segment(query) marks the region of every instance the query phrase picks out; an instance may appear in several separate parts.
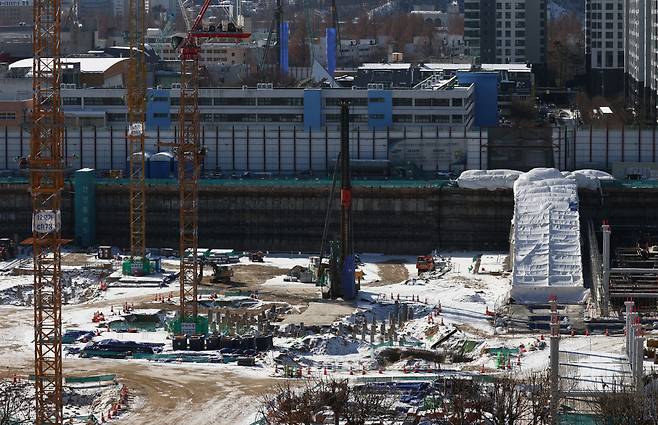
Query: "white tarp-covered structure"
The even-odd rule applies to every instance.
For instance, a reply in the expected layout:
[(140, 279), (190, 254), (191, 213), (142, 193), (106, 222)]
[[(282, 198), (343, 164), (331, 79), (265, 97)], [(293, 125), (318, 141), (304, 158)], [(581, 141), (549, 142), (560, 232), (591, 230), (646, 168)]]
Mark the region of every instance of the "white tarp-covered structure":
[(521, 175), (514, 184), (513, 251), (513, 259), (512, 298), (518, 303), (545, 303), (550, 295), (556, 295), (559, 303), (577, 303), (582, 301), (586, 293), (583, 284), (577, 187), (576, 178), (565, 178), (558, 169), (537, 168)]
[[(494, 170), (469, 170), (462, 172), (456, 181), (460, 188), (473, 189), (499, 190), (500, 189), (512, 189), (516, 180), (524, 173), (520, 171), (503, 169), (496, 169)], [(569, 172), (565, 171), (561, 173), (562, 176), (569, 179), (575, 180), (578, 189), (599, 190), (601, 180), (614, 180), (613, 176), (603, 171), (598, 170), (584, 169)]]
[(509, 189), (513, 188), (515, 182), (522, 173), (521, 171), (501, 169), (495, 170), (468, 170), (461, 173), (457, 180), (457, 183), (460, 188), (473, 189), (484, 189), (488, 190)]

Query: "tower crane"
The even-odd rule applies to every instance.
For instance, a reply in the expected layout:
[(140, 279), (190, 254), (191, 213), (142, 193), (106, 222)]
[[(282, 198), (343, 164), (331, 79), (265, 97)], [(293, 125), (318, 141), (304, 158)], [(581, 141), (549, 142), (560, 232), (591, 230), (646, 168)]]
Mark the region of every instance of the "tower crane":
[(33, 245), (34, 280), (35, 409), (37, 425), (59, 425), (63, 422), (62, 377), (61, 292), (61, 245), (67, 242), (61, 239), (61, 196), (64, 180), (63, 131), (64, 120), (61, 108), (60, 88), (61, 78), (61, 0), (33, 0), (33, 71), (32, 126), (29, 157), (30, 189), (33, 210), (32, 235), (25, 243)]
[(146, 79), (146, 62), (144, 54), (145, 20), (145, 0), (129, 0), (129, 41), (130, 55), (127, 85), (127, 99), (129, 128), (128, 133), (130, 193), (130, 246), (132, 260), (141, 261), (142, 265), (145, 260), (145, 213), (146, 205), (145, 182), (145, 145)]
[(198, 101), (200, 44), (204, 41), (217, 38), (228, 39), (245, 39), (251, 36), (230, 21), (224, 29), (221, 24), (204, 26), (203, 19), (210, 5), (211, 0), (205, 0), (197, 16), (184, 37), (174, 37), (174, 41), (180, 51), (181, 66), (180, 71), (180, 96), (179, 101), (177, 141), (174, 145), (177, 151), (179, 187), (179, 209), (180, 303), (179, 318), (180, 322), (196, 322), (197, 314), (198, 276), (198, 183), (204, 152), (199, 139), (200, 131)]

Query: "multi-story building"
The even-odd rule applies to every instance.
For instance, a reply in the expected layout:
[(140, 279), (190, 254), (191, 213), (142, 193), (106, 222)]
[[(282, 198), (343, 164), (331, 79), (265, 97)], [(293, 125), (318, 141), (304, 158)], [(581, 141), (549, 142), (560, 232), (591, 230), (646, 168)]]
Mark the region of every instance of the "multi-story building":
[[(222, 65), (242, 65), (246, 63), (251, 46), (248, 43), (214, 42), (201, 43), (200, 63), (203, 65), (217, 64)], [(179, 60), (179, 51), (172, 46), (171, 40), (171, 36), (163, 35), (159, 28), (148, 28), (145, 42), (149, 44), (162, 60)]]
[(33, 7), (32, 0), (0, 0), (0, 26), (8, 26), (31, 25), (32, 19)]
[(498, 78), (497, 108), (502, 116), (510, 115), (512, 104), (516, 102), (524, 102), (532, 99), (534, 93), (535, 79), (531, 67), (525, 64), (484, 64), (476, 66), (470, 64), (456, 63), (452, 64), (444, 63), (430, 63), (414, 65), (409, 63), (392, 63), (390, 64), (364, 64), (358, 68), (354, 81), (354, 86), (364, 88), (373, 83), (382, 84), (386, 87), (395, 88), (413, 88), (431, 77), (449, 78), (458, 75), (458, 73), (481, 72), (496, 73)]
[[(309, 129), (313, 130), (339, 125), (340, 111), (340, 101), (345, 100), (351, 104), (351, 119), (355, 126), (372, 129), (393, 129), (405, 127), (460, 128), (471, 128), (474, 116), (474, 84), (459, 85), (456, 78), (450, 78), (431, 89), (385, 89), (380, 85), (373, 85), (365, 89), (310, 89), (296, 88), (274, 89), (271, 85), (263, 84), (256, 88), (201, 88), (199, 95), (200, 118), (203, 125), (246, 127), (256, 126)], [(88, 88), (84, 89), (62, 89), (61, 95), (65, 117), (75, 117), (66, 121), (71, 125), (82, 122), (100, 127), (109, 126), (121, 126), (126, 124), (125, 89)], [(150, 90), (147, 99), (147, 128), (168, 128), (177, 124), (178, 116), (178, 88)]]
[(655, 84), (652, 80), (652, 71), (656, 65), (656, 42), (652, 41), (657, 29), (652, 27), (652, 12), (658, 8), (658, 4), (654, 1), (636, 0), (625, 0), (624, 25), (624, 49), (625, 53), (624, 68), (626, 78), (625, 93), (627, 105), (635, 110), (640, 119), (655, 122), (656, 118), (656, 107)]
[(542, 64), (546, 62), (547, 31), (546, 27), (547, 19), (547, 2), (543, 0), (487, 0), (473, 1), (465, 0), (464, 5), (464, 40), (466, 47), (465, 55), (472, 56), (480, 63), (521, 63)]
[(585, 4), (586, 10), (585, 22), (586, 26), (585, 52), (586, 56), (586, 68), (590, 85), (589, 89), (593, 95), (612, 96), (620, 94), (623, 89), (624, 59), (625, 55), (624, 46), (624, 6), (625, 0), (586, 0)]

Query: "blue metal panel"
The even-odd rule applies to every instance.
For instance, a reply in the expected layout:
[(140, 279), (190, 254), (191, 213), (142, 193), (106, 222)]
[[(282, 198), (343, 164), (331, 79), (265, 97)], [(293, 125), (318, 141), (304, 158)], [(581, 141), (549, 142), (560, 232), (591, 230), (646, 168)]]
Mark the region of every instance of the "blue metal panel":
[(286, 20), (279, 25), (281, 25), (280, 29), (281, 39), (279, 44), (280, 52), (280, 70), (282, 74), (286, 75), (288, 72), (288, 50), (289, 28), (289, 24)]
[(333, 77), (335, 72), (336, 66), (336, 28), (326, 28), (326, 46), (327, 66), (327, 70), (329, 74)]
[(74, 217), (75, 241), (78, 246), (85, 248), (95, 244), (96, 230), (95, 187), (96, 181), (95, 170), (91, 169), (82, 169), (76, 171), (73, 178), (74, 184), (74, 209), (75, 213)]
[(392, 124), (392, 94), (390, 90), (368, 90), (368, 124), (370, 128), (376, 129), (389, 128)]
[(477, 72), (457, 71), (457, 77), (460, 84), (475, 84), (475, 110), (474, 125), (477, 127), (498, 127), (498, 73), (494, 72)]
[(355, 265), (354, 256), (351, 255), (344, 258), (343, 265), (343, 269), (341, 275), (341, 287), (344, 300), (351, 300), (356, 298), (355, 269)]
[(321, 128), (322, 124), (322, 91), (319, 89), (304, 89), (304, 130), (316, 130)]
[(146, 129), (155, 129), (158, 127), (167, 128), (171, 125), (170, 116), (170, 94), (169, 90), (159, 89), (148, 89), (147, 93), (146, 114)]

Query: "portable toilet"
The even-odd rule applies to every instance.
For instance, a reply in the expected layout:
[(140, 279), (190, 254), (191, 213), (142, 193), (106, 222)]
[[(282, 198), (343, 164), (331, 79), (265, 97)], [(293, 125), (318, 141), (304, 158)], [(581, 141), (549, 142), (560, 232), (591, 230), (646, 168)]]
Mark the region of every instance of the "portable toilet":
[[(145, 162), (144, 166), (145, 178), (150, 178), (149, 173), (149, 169), (150, 155), (147, 151), (144, 154), (144, 162)], [(126, 177), (130, 178), (130, 156), (128, 156), (126, 160)], [(134, 156), (138, 159), (140, 156), (142, 154), (137, 152), (132, 154)]]
[(160, 152), (151, 156), (149, 162), (149, 168), (150, 170), (149, 177), (155, 179), (169, 179), (175, 175), (174, 170), (174, 157), (173, 153), (169, 152)]

